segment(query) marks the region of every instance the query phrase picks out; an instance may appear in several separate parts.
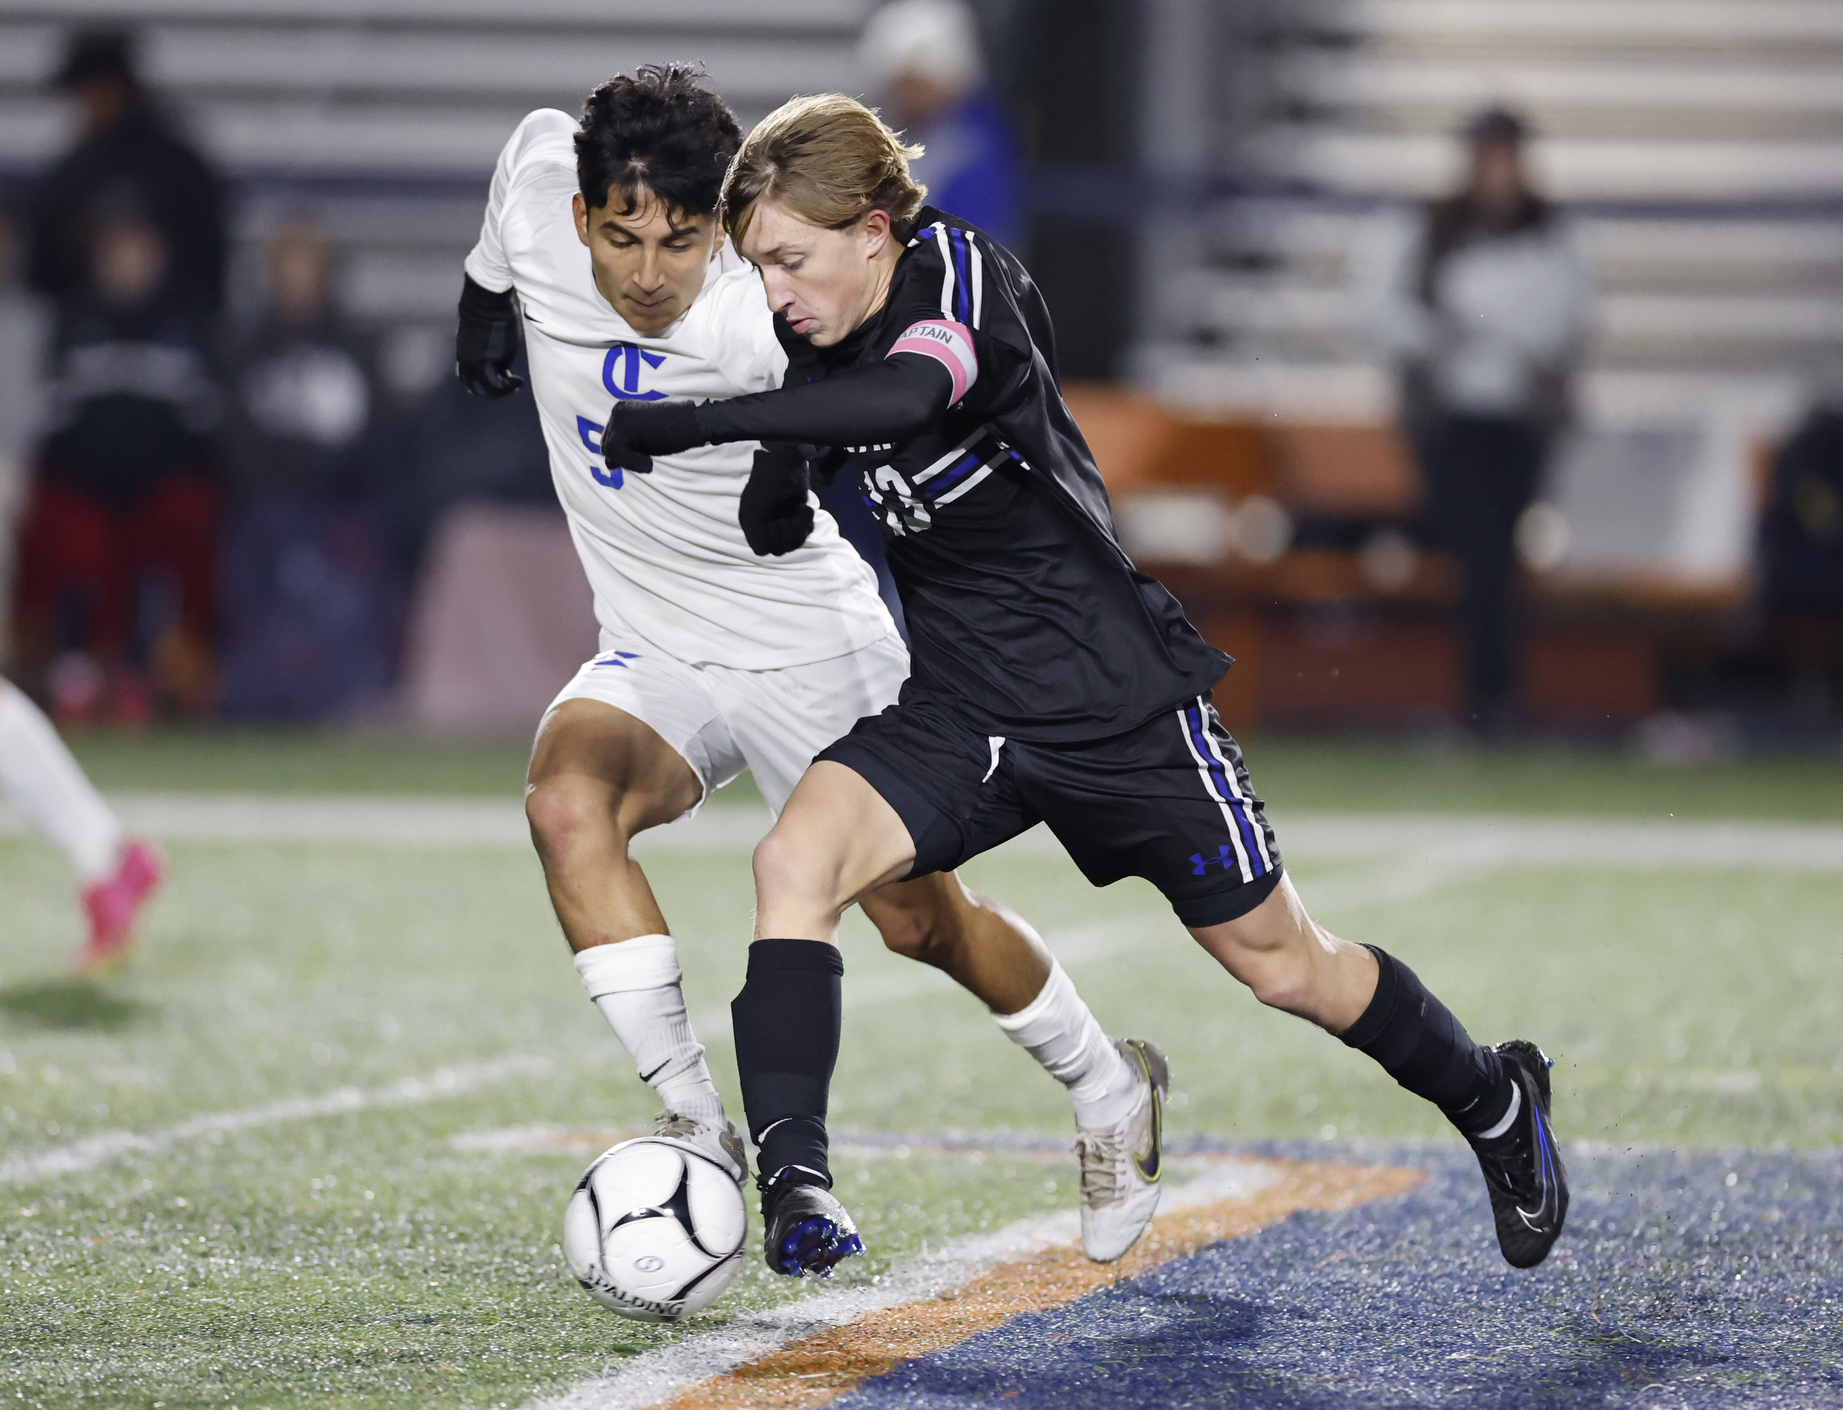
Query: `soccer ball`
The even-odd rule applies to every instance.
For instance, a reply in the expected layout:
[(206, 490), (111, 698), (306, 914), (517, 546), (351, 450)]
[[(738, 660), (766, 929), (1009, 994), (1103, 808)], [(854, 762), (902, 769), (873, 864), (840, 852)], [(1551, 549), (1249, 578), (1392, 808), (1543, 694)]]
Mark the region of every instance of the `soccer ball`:
[(673, 1322), (693, 1315), (714, 1303), (741, 1269), (748, 1220), (741, 1191), (727, 1169), (686, 1142), (668, 1137), (645, 1137), (617, 1144), (597, 1158), (579, 1182), (565, 1212), (563, 1249), (571, 1271), (591, 1297), (616, 1313), (642, 1321)]

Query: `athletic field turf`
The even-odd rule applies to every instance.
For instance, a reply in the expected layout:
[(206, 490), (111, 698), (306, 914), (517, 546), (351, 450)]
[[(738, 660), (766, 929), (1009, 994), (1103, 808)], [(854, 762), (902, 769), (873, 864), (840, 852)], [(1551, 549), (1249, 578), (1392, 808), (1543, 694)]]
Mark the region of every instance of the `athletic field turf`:
[[(1577, 1185), (1569, 1232), (1542, 1270), (1515, 1274), (1498, 1259), (1476, 1170), (1436, 1116), (1334, 1040), (1255, 1006), (1188, 942), (1155, 895), (1133, 882), (1096, 893), (1052, 847), (1029, 837), (967, 870), (1038, 923), (1110, 1031), (1156, 1038), (1174, 1063), (1171, 1183), (1156, 1231), (1115, 1271), (1072, 1257), (1074, 1176), (1063, 1096), (950, 984), (883, 953), (860, 921), (846, 937), (846, 1029), (834, 1104), (840, 1191), (859, 1218), (871, 1255), (828, 1286), (772, 1278), (756, 1259), (714, 1312), (670, 1330), (621, 1321), (591, 1304), (564, 1271), (555, 1245), (564, 1198), (595, 1151), (647, 1123), (653, 1106), (577, 986), (519, 823), (520, 749), (178, 734), (81, 746), (98, 779), (168, 851), (173, 875), (130, 972), (93, 985), (60, 976), (79, 931), (59, 858), (0, 812), (0, 1405), (177, 1407), (514, 1406), (1252, 1406), (1843, 1405), (1843, 766), (1819, 760), (1752, 760), (1684, 773), (1603, 756), (1426, 754), (1406, 748), (1254, 740), (1247, 751), (1302, 894), (1331, 928), (1399, 952), (1486, 1038), (1532, 1036), (1554, 1056), (1557, 1120)], [(689, 999), (725, 1093), (737, 1093), (726, 1023), (748, 936), (747, 848), (764, 817), (744, 795), (640, 846), (680, 944)]]

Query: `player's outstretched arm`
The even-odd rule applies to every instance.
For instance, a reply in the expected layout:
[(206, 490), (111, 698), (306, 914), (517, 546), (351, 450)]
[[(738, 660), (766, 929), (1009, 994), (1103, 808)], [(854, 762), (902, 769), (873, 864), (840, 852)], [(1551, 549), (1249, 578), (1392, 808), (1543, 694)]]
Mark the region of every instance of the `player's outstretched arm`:
[(467, 390), (474, 396), (490, 400), (512, 395), (524, 385), (523, 379), (511, 371), (521, 345), (521, 334), (512, 291), (493, 292), (464, 274), (463, 291), (459, 301), (456, 346), (457, 373)]
[(651, 456), (677, 453), (704, 444), (757, 440), (832, 446), (906, 441), (924, 430), (950, 406), (955, 388), (951, 375), (938, 361), (904, 352), (867, 367), (857, 368), (802, 386), (752, 394), (694, 405), (687, 402), (616, 402), (601, 441), (609, 467), (643, 473), (651, 470)]
[(926, 429), (946, 411), (953, 400), (954, 383), (941, 363), (917, 354), (899, 353), (872, 365), (851, 369), (804, 385), (706, 403), (695, 409), (699, 431), (712, 443), (757, 439), (828, 445), (856, 445), (908, 441)]

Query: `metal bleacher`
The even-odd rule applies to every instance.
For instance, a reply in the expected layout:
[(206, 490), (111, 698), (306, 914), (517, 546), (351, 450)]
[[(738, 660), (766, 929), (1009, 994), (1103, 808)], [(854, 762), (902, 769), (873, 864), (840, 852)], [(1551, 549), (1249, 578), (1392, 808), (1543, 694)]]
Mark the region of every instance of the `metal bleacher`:
[(1698, 448), (1678, 466), (1675, 506), (1652, 509), (1684, 520), (1673, 542), (1652, 548), (1686, 578), (1731, 578), (1745, 566), (1744, 498), (1735, 482), (1748, 476), (1759, 445), (1797, 415), (1813, 368), (1843, 341), (1843, 6), (1831, 0), (1271, 0), (1258, 23), (1241, 25), (1237, 82), (1245, 88), (1222, 127), (1214, 177), (1225, 194), (1204, 219), (1197, 260), (1162, 272), (1160, 324), (1139, 350), (1141, 377), (1172, 400), (1217, 414), (1378, 423), (1391, 416), (1391, 384), (1363, 349), (1346, 289), (1347, 258), (1363, 220), (1450, 187), (1460, 166), (1454, 133), (1466, 114), (1493, 100), (1529, 112), (1541, 134), (1535, 165), (1547, 190), (1570, 209), (1596, 270), (1601, 302), (1582, 402), (1589, 430), (1678, 434)]
[(482, 198), (496, 152), (518, 119), (537, 106), (576, 109), (587, 89), (613, 73), (651, 60), (684, 59), (704, 63), (746, 126), (795, 92), (854, 87), (852, 54), (867, 0), (681, 0), (668, 6), (632, 0), (153, 0), (0, 0), (0, 175), (22, 180), (67, 142), (67, 114), (45, 85), (72, 25), (127, 24), (139, 32), (146, 75), (233, 182), (243, 298), (253, 280), (252, 249), (275, 221), (312, 210), (347, 252), (344, 295), (355, 312), (382, 318), (443, 320), (452, 308), (459, 260), (477, 233)]

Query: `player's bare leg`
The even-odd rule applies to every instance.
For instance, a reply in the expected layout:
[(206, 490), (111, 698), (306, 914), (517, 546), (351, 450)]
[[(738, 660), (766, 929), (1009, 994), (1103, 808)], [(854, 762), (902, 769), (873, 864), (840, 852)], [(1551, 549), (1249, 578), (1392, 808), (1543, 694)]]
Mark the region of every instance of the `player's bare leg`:
[[(1142, 1085), (1135, 1060), (1109, 1042), (1036, 931), (1010, 907), (969, 890), (955, 873), (936, 873), (859, 890), (860, 878), (905, 873), (915, 858), (907, 829), (889, 804), (857, 773), (837, 763), (819, 761), (803, 775), (779, 821), (755, 852), (758, 904), (756, 937), (836, 941), (837, 916), (855, 898), (891, 950), (940, 969), (988, 1005), (1000, 1027), (1070, 1089), (1079, 1127), (1114, 1125), (1135, 1104)], [(843, 855), (827, 856), (830, 845), (845, 848)]]
[[(733, 1007), (751, 1125), (762, 1147), (761, 1166), (781, 1207), (767, 1216), (769, 1264), (785, 1272), (824, 1267), (838, 1250), (823, 1241), (790, 1254), (776, 1230), (847, 1217), (816, 1193), (777, 1191), (771, 1181), (782, 1171), (825, 1180), (824, 1093), (837, 1052), (838, 963), (835, 948), (838, 916), (854, 898), (879, 928), (890, 949), (938, 967), (987, 1003), (1000, 1027), (1069, 1089), (1075, 1107), (1082, 1172), (1084, 1248), (1097, 1260), (1117, 1258), (1135, 1241), (1157, 1206), (1162, 1103), (1169, 1079), (1162, 1054), (1142, 1041), (1110, 1042), (1036, 932), (1009, 908), (972, 892), (952, 873), (899, 881), (914, 862), (913, 842), (897, 813), (860, 775), (841, 765), (821, 760), (802, 777), (775, 828), (756, 849), (757, 924), (748, 985)], [(759, 1055), (769, 1064), (798, 1067), (804, 1090), (794, 1093), (750, 1081)], [(803, 1014), (801, 1051), (791, 1059), (773, 1052), (787, 1040), (786, 1012)], [(807, 1117), (784, 1118), (783, 1110), (807, 1110)]]
[(1025, 1008), (1041, 993), (1056, 963), (1036, 931), (1019, 914), (997, 901), (969, 890), (955, 873), (936, 873), (906, 881), (894, 882), (864, 896), (859, 904), (891, 951), (941, 970), (980, 1000), (996, 1015), (1011, 1015)]
[(1219, 925), (1192, 929), (1189, 933), (1234, 977), (1247, 986), (1262, 1004), (1302, 1017), (1337, 1035), (1345, 1032), (1362, 1016), (1377, 988), (1379, 963), (1370, 950), (1337, 938), (1311, 920), (1288, 875), (1283, 877), (1268, 898), (1241, 918)]
[(823, 760), (813, 764), (798, 782), (774, 827), (755, 848), (753, 859), (757, 904), (754, 938), (806, 939), (836, 946), (837, 925), (845, 908), (869, 892), (904, 879), (916, 858), (911, 838), (899, 815), (860, 775), (842, 765)]
[(640, 831), (672, 821), (697, 803), (702, 789), (690, 765), (646, 724), (623, 711), (596, 700), (574, 699), (561, 703), (546, 720), (535, 743), (527, 779), (526, 812), (557, 918), (573, 951), (667, 932), (666, 924), (643, 870), (630, 854), (630, 842)]
[(662, 1129), (695, 1141), (732, 1165), (739, 1182), (746, 1171), (745, 1153), (723, 1109), (686, 1011), (674, 943), (643, 871), (630, 853), (635, 834), (678, 817), (698, 802), (702, 785), (685, 760), (639, 719), (603, 702), (573, 698), (556, 707), (540, 728), (528, 773), (526, 811), (553, 905), (586, 990), (666, 1109)]
[(1535, 1045), (1521, 1039), (1481, 1049), (1407, 966), (1383, 952), (1343, 941), (1312, 921), (1288, 877), (1284, 876), (1266, 900), (1235, 921), (1190, 930), (1199, 943), (1264, 1004), (1308, 1019), (1374, 1058), (1404, 1087), (1435, 1102), (1474, 1148), (1486, 1179), (1502, 1252), (1512, 1265), (1526, 1268), (1542, 1261), (1563, 1229), (1569, 1201), (1566, 1173), (1550, 1129), (1548, 1060)]
[[(640, 720), (604, 702), (573, 698), (555, 709), (540, 730), (528, 776), (527, 813), (554, 907), (589, 993), (669, 1110), (722, 1129), (721, 1106), (685, 1014), (675, 953), (666, 921), (629, 844), (640, 831), (672, 821), (697, 802), (701, 785), (681, 756)], [(864, 909), (892, 950), (941, 969), (993, 1009), (996, 1021), (1070, 1090), (1079, 1126), (1111, 1123), (1137, 1099), (1139, 1085), (1132, 1065), (1107, 1039), (1033, 929), (1011, 910), (966, 890), (954, 876), (936, 876), (892, 884), (864, 898)]]

